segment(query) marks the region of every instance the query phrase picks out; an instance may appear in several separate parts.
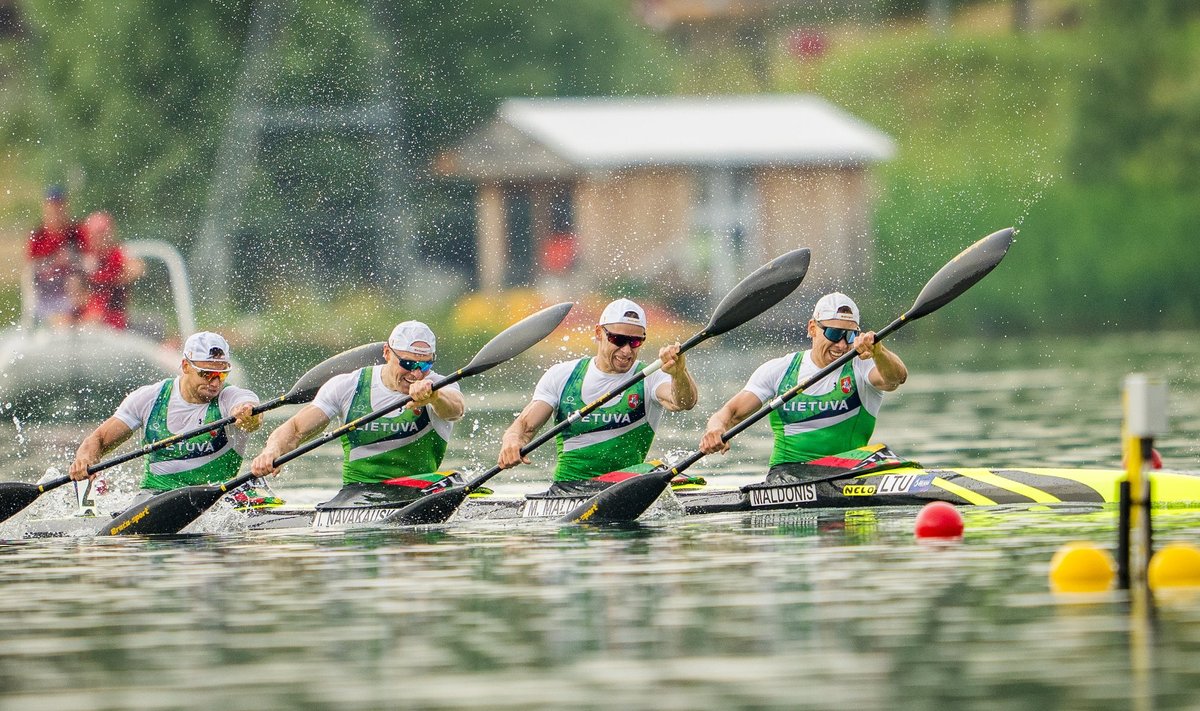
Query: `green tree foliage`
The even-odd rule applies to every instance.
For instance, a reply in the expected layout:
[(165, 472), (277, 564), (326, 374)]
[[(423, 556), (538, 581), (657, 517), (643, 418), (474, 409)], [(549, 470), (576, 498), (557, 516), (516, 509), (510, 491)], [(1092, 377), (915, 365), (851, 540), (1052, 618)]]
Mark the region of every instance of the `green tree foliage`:
[(890, 313), (902, 307), (915, 275), (926, 274), (971, 240), (1006, 225), (1021, 229), (1011, 254), (993, 276), (957, 304), (958, 319), (932, 319), (921, 332), (978, 332), (981, 322), (996, 331), (1182, 327), (1200, 320), (1200, 285), (1195, 282), (1194, 225), (1200, 223), (1196, 170), (1200, 152), (1200, 28), (1194, 2), (1126, 3), (1114, 0), (1085, 14), (1083, 25), (1063, 31), (1048, 28), (1030, 35), (982, 37), (899, 34), (845, 47), (835, 45), (821, 62), (782, 65), (778, 89), (818, 93), (892, 135), (900, 148), (895, 159), (877, 168), (880, 186), (875, 217), (875, 287), (863, 301), (867, 311)]
[(1067, 174), (1031, 212), (1029, 224), (1057, 237), (1034, 244), (1035, 253), (1060, 268), (1055, 274), (1064, 294), (1079, 293), (1079, 298), (1059, 298), (1059, 308), (1073, 323), (1095, 325), (1122, 324), (1132, 328), (1175, 327), (1195, 323), (1200, 315), (1200, 289), (1195, 280), (1194, 229), (1200, 222), (1200, 179), (1195, 168), (1200, 160), (1200, 6), (1179, 0), (1151, 0), (1139, 3), (1105, 0), (1095, 6), (1087, 28), (1099, 57), (1085, 74), (1066, 157)]
[(233, 74), (228, 71), (231, 47), (239, 46), (247, 15), (245, 8), (215, 3), (178, 3), (135, 0), (118, 3), (69, 3), (52, 0), (29, 0), (19, 5), (29, 36), (17, 40), (21, 45), (14, 71), (26, 111), (7, 114), (12, 138), (35, 149), (24, 151), (32, 161), (40, 162), (47, 181), (69, 179), (78, 168), (85, 176), (82, 201), (120, 213), (156, 213), (165, 209), (186, 219), (195, 215), (196, 193), (208, 173), (215, 138), (219, 131)]
[[(280, 108), (343, 107), (368, 101), (383, 71), (397, 86), (409, 203), (427, 248), (462, 242), (469, 218), (447, 216), (464, 196), (426, 174), (433, 154), (491, 115), (500, 97), (643, 93), (668, 89), (667, 56), (632, 18), (624, 0), (463, 0), (453, 3), (430, 0), (364, 3), (347, 0), (283, 0), (182, 3), (171, 0), (80, 1), (21, 0), (20, 8), (28, 33), (14, 53), (14, 88), (27, 98), (5, 118), (10, 139), (49, 180), (70, 179), (77, 168), (83, 174), (76, 208), (102, 206), (117, 213), (123, 224), (153, 224), (159, 235), (185, 245), (198, 229), (215, 172), (227, 168), (214, 163), (239, 83), (247, 38), (255, 14), (274, 9), (280, 34), (263, 79), (268, 105)], [(265, 158), (245, 199), (252, 206), (238, 223), (250, 256), (271, 256), (252, 246), (269, 244), (290, 261), (305, 261), (314, 241), (332, 236), (352, 242), (374, 227), (365, 217), (375, 200), (370, 138), (352, 131), (272, 131), (262, 146)], [(346, 257), (369, 262), (370, 252)]]
[(1069, 155), (1079, 169), (1078, 180), (1087, 183), (1127, 181), (1140, 185), (1158, 184), (1167, 189), (1174, 187), (1200, 188), (1200, 176), (1194, 168), (1200, 163), (1200, 83), (1196, 79), (1200, 55), (1196, 49), (1200, 40), (1200, 26), (1187, 20), (1200, 17), (1200, 6), (1180, 0), (1148, 0), (1139, 3), (1105, 0), (1097, 5), (1090, 28), (1100, 58), (1086, 77), (1090, 90), (1082, 97), (1078, 110), (1077, 130)]

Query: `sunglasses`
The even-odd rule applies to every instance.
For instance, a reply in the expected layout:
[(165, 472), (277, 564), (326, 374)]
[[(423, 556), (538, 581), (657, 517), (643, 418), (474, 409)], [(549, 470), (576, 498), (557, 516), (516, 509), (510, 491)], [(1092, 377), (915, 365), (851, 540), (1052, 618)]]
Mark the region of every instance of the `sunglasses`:
[(397, 362), (400, 367), (408, 371), (419, 371), (423, 373), (429, 372), (433, 367), (435, 360), (433, 359), (425, 361), (408, 359), (400, 357), (396, 351), (392, 349), (392, 353), (396, 358)]
[(645, 341), (645, 337), (623, 335), (612, 333), (602, 326), (602, 330), (605, 334), (608, 341), (619, 349), (627, 345), (632, 349), (640, 348)]
[(188, 358), (187, 363), (203, 378), (207, 380), (217, 379), (224, 382), (228, 376), (231, 368), (227, 367), (221, 370), (205, 368), (200, 366)]
[(844, 339), (848, 345), (852, 345), (860, 331), (849, 329), (821, 326), (824, 336), (834, 344)]

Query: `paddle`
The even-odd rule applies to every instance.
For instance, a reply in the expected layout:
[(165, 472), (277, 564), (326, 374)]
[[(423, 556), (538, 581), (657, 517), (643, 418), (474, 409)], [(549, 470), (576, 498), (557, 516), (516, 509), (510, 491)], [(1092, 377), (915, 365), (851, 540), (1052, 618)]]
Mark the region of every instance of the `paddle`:
[[(252, 412), (256, 415), (284, 405), (311, 401), (320, 387), (333, 376), (382, 361), (383, 342), (358, 346), (329, 358), (304, 373), (287, 393), (254, 407)], [(71, 480), (68, 474), (41, 484), (0, 483), (0, 521), (5, 520), (26, 507), (42, 494), (62, 486)], [(88, 466), (88, 473), (93, 474), (161, 449), (203, 433), (216, 430), (234, 422), (235, 418), (229, 416), (146, 445), (114, 458)]]
[[(810, 250), (802, 248), (787, 253), (762, 266), (735, 286), (719, 303), (706, 326), (680, 346), (680, 354), (708, 339), (737, 327), (759, 315), (794, 291), (803, 280), (810, 262)], [(381, 521), (389, 525), (416, 525), (442, 522), (449, 518), (470, 493), (480, 487), (502, 470), (498, 465), (461, 486), (446, 488), (426, 495)], [(524, 446), (519, 452), (523, 457), (553, 438), (560, 432), (662, 367), (662, 360), (655, 361), (572, 414)]]
[[(956, 256), (930, 279), (908, 311), (876, 333), (876, 340), (879, 341), (906, 324), (934, 312), (966, 291), (998, 265), (1012, 243), (1014, 229), (1006, 228), (981, 239)], [(632, 521), (642, 514), (664, 491), (674, 477), (705, 456), (703, 452), (696, 451), (671, 468), (653, 472), (617, 483), (589, 499), (560, 520), (571, 523), (607, 523)], [(721, 441), (726, 442), (815, 383), (841, 368), (858, 354), (852, 350), (835, 360), (815, 374), (762, 406), (759, 410), (724, 433)]]
[[(154, 534), (176, 533), (209, 509), (227, 493), (258, 477), (250, 472), (221, 484), (183, 487), (159, 494), (143, 504), (127, 510), (117, 517), (101, 531), (99, 535)], [(433, 385), (434, 391), (464, 378), (481, 373), (513, 358), (544, 339), (559, 325), (573, 306), (571, 302), (564, 302), (537, 312), (514, 324), (490, 340), (465, 367), (445, 377)], [(395, 403), (353, 420), (273, 460), (273, 466), (278, 467), (363, 425), (378, 419), (409, 404), (411, 397), (405, 396)]]

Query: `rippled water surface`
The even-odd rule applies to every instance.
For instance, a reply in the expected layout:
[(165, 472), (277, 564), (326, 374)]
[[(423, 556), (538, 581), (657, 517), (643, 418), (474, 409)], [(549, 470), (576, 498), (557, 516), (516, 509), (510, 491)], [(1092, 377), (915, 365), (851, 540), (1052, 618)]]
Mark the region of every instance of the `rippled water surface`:
[[(527, 708), (629, 709), (822, 708), (1194, 708), (1200, 683), (1200, 597), (1161, 599), (1156, 626), (1141, 627), (1118, 592), (1083, 598), (1056, 597), (1048, 591), (1045, 568), (1054, 551), (1067, 540), (1115, 542), (1115, 513), (1091, 508), (1020, 507), (966, 510), (966, 535), (960, 543), (918, 544), (911, 535), (915, 508), (768, 513), (657, 519), (623, 529), (583, 530), (543, 523), (471, 521), (418, 530), (330, 533), (237, 531), (217, 515), (205, 525), (214, 533), (165, 539), (20, 539), (27, 518), (71, 513), (68, 496), (48, 496), (0, 529), (0, 709)], [(1197, 470), (1196, 362), (1191, 337), (1154, 335), (1143, 338), (896, 344), (914, 371), (911, 381), (886, 403), (876, 438), (926, 465), (1118, 466), (1121, 383), (1131, 370), (1162, 374), (1171, 383), (1171, 435), (1157, 443), (1170, 469)], [(507, 375), (463, 382), (473, 409), (459, 430), (446, 464), (477, 470), (493, 462), (499, 435), (536, 380), (533, 366), (514, 366)], [(690, 449), (706, 416), (768, 354), (713, 349), (696, 352), (690, 361), (705, 390), (698, 410), (665, 421), (654, 452)], [(32, 481), (51, 465), (61, 466), (90, 423), (8, 426), (7, 479)], [(336, 446), (295, 461), (276, 488), (291, 503), (315, 503), (335, 490), (340, 450)], [(765, 425), (739, 436), (730, 456), (705, 459), (697, 468), (715, 486), (759, 479), (770, 444)], [(1200, 511), (1170, 510), (1157, 514), (1159, 541), (1197, 539)], [(538, 451), (534, 466), (499, 479), (502, 494), (534, 490), (545, 483), (552, 452)], [(109, 510), (133, 489), (134, 468), (110, 475)]]

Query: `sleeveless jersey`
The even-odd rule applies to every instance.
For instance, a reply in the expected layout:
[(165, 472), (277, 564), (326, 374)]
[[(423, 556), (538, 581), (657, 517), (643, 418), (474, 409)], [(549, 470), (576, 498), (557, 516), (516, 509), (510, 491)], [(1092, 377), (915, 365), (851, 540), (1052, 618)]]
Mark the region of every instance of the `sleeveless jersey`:
[[(647, 419), (646, 410), (645, 379), (617, 396), (617, 402), (611, 406), (598, 408), (578, 421), (572, 423), (556, 437), (558, 456), (554, 477), (554, 481), (574, 481), (588, 479), (643, 462), (655, 437)], [(555, 423), (561, 423), (575, 410), (563, 403), (584, 403), (582, 395), (583, 381), (592, 358), (582, 358), (574, 369), (563, 388), (555, 414)], [(637, 361), (630, 372), (635, 372), (643, 366)]]

